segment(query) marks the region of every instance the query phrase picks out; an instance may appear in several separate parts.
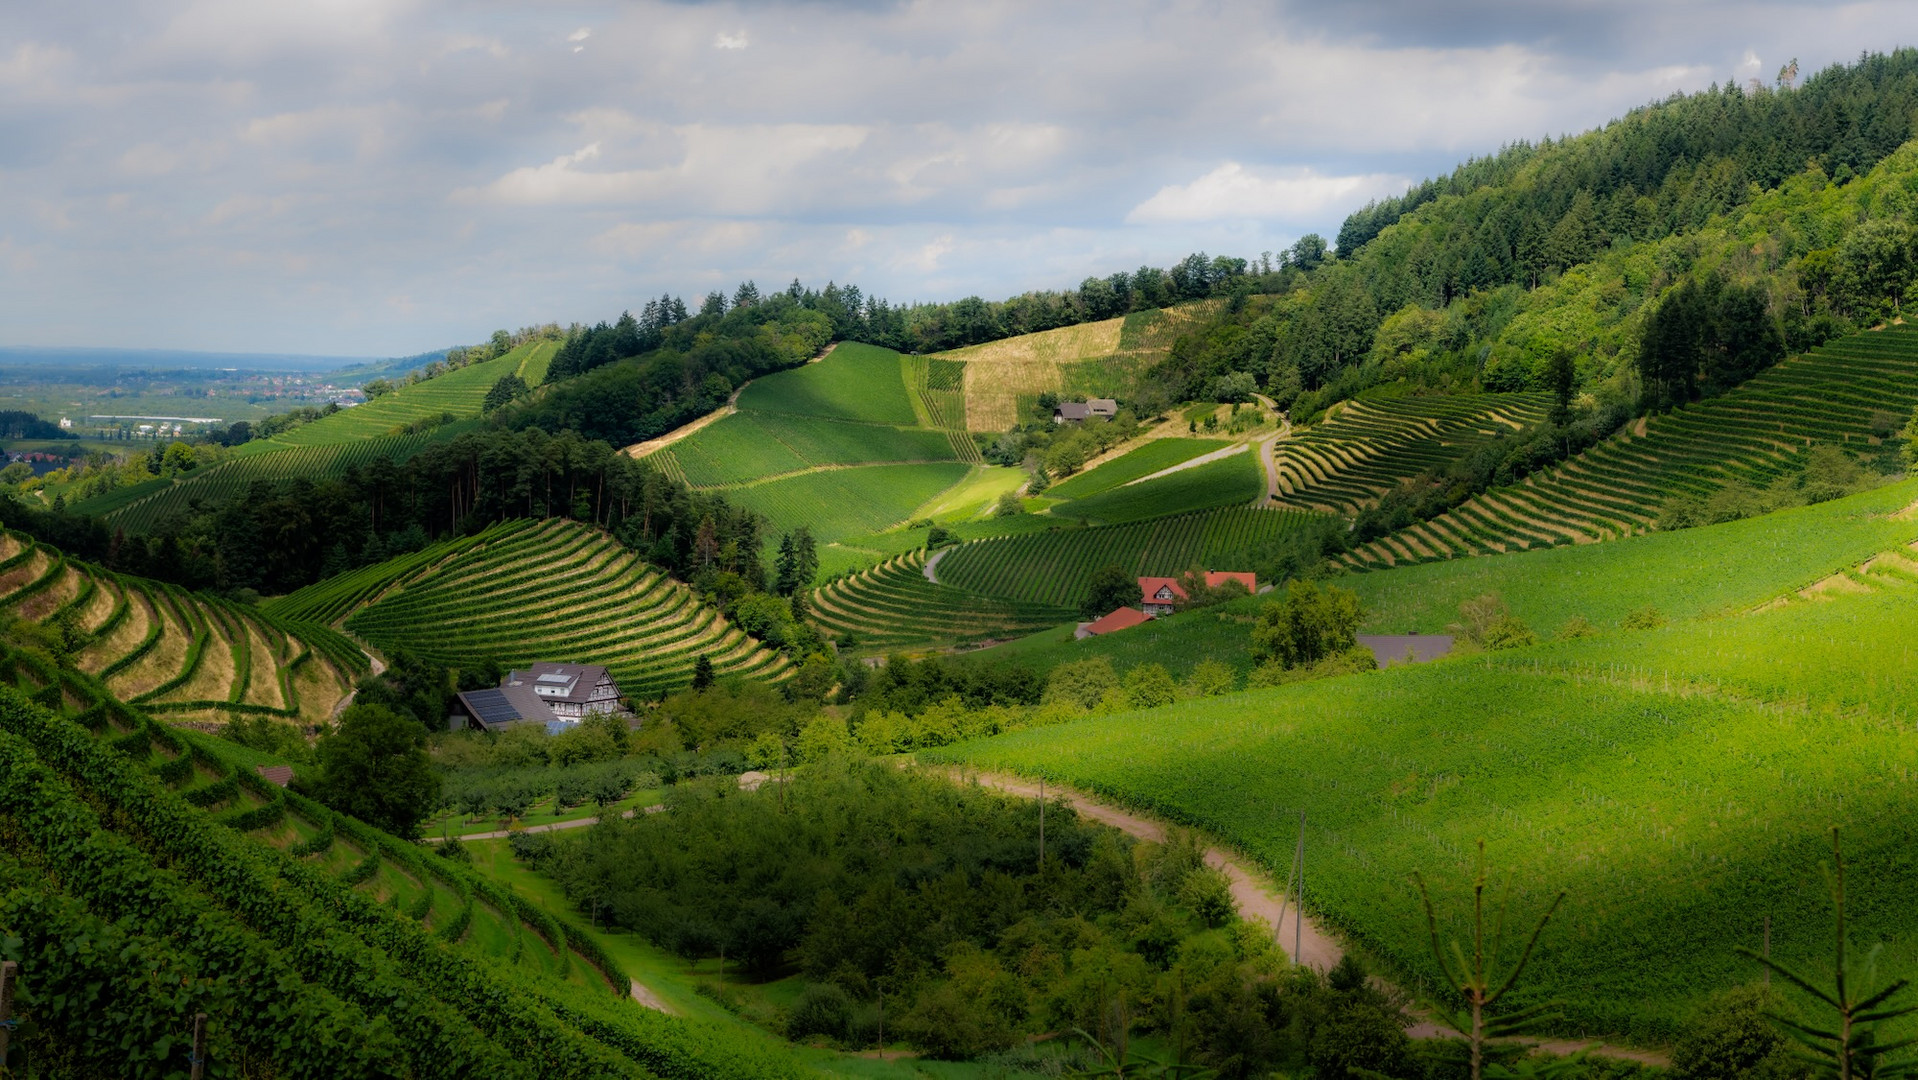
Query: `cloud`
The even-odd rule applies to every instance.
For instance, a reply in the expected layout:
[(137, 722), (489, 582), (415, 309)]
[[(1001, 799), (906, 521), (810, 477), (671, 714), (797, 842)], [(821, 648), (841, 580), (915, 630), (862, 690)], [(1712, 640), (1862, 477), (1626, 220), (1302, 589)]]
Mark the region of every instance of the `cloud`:
[(1313, 231), (1329, 236), (1364, 201), (1514, 140), (1583, 130), (1668, 93), (1769, 74), (1793, 55), (1807, 74), (1918, 32), (1918, 13), (1890, 0), (1665, 3), (1369, 0), (1334, 5), (1293, 0), (1060, 0), (1052, 5), (584, 0), (565, 6), (419, 0), (99, 0), (95, 4), (0, 3), (0, 328), (17, 342), (401, 354), (481, 337), (496, 326), (606, 318), (643, 296), (759, 282), (848, 280), (897, 301), (1007, 295), (1203, 251), (1249, 256)]
[(1338, 176), (1323, 175), (1309, 168), (1282, 169), (1261, 173), (1228, 161), (1188, 184), (1165, 186), (1126, 214), (1126, 223), (1179, 223), (1253, 219), (1292, 222), (1311, 222), (1323, 219), (1332, 208), (1355, 208), (1370, 199), (1401, 192), (1409, 185), (1405, 177), (1379, 173)]

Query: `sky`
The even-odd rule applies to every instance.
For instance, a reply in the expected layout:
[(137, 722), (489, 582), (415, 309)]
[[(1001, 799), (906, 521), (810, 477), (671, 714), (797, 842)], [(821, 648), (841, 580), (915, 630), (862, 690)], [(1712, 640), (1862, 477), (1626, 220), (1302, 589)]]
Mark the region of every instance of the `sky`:
[(1203, 252), (1254, 258), (1314, 231), (1331, 238), (1348, 211), (1511, 141), (1575, 133), (1674, 92), (1774, 77), (1794, 57), (1804, 72), (1918, 41), (1918, 4), (1595, 0), (1078, 2), (760, 0), (742, 3), (581, 3), (397, 0), (11, 0), (0, 8), (0, 345), (93, 346), (389, 356), (480, 340), (496, 328), (609, 319), (653, 296), (836, 281), (900, 302), (1007, 296)]

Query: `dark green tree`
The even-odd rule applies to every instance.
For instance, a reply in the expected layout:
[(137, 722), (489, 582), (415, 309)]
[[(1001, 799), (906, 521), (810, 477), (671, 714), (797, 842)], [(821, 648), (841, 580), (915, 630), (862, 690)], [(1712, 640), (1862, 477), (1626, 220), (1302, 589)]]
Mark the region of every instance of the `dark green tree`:
[(1356, 632), (1363, 614), (1357, 594), (1335, 586), (1322, 587), (1308, 579), (1289, 582), (1284, 597), (1265, 604), (1252, 631), (1252, 654), (1256, 663), (1276, 662), (1287, 668), (1304, 666), (1348, 650), (1356, 646)]
[(489, 413), (527, 393), (528, 387), (522, 378), (516, 373), (507, 373), (499, 378), (488, 391), (482, 406), (483, 411)]
[(791, 596), (811, 588), (817, 576), (818, 560), (815, 543), (808, 527), (800, 526), (782, 537), (775, 565), (775, 589), (780, 595)]
[(319, 739), (316, 749), (322, 773), (316, 789), (321, 800), (332, 807), (409, 840), (418, 836), (418, 824), (436, 805), (440, 784), (425, 750), (422, 725), (384, 706), (358, 704), (347, 709), (331, 732)]
[(1095, 571), (1090, 581), (1087, 594), (1080, 607), (1080, 614), (1087, 619), (1096, 619), (1123, 607), (1140, 603), (1141, 595), (1137, 580), (1117, 564), (1108, 564)]
[(701, 654), (696, 658), (691, 685), (692, 689), (696, 691), (707, 689), (713, 685), (715, 678), (714, 666), (709, 656), (705, 654)]
[(1576, 373), (1573, 355), (1569, 350), (1561, 349), (1555, 351), (1548, 363), (1548, 375), (1554, 398), (1550, 419), (1552, 424), (1559, 427), (1567, 425), (1571, 418), (1571, 403), (1576, 384)]

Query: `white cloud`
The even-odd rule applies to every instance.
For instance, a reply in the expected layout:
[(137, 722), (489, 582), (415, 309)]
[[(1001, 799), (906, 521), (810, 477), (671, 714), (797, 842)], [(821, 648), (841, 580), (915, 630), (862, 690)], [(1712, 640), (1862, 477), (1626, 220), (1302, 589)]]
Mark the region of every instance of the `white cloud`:
[(742, 31), (736, 34), (721, 32), (716, 35), (713, 44), (714, 48), (724, 50), (739, 50), (747, 48), (750, 43), (746, 32)]
[(1158, 224), (1242, 220), (1260, 220), (1284, 222), (1316, 222), (1338, 208), (1356, 208), (1369, 199), (1404, 191), (1409, 181), (1404, 177), (1381, 173), (1327, 176), (1307, 167), (1256, 171), (1228, 161), (1186, 185), (1167, 185), (1126, 214), (1127, 224)]

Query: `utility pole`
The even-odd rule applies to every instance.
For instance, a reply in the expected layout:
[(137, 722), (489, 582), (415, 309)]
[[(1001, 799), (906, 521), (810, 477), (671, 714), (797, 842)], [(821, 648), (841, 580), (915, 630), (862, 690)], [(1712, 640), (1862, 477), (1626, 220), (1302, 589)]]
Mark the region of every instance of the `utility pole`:
[(7, 1064), (11, 1031), (14, 1023), (12, 1017), (12, 1002), (14, 983), (17, 972), (17, 963), (12, 961), (0, 962), (0, 1068), (4, 1068)]
[(1303, 901), (1305, 893), (1305, 829), (1306, 815), (1303, 808), (1300, 812), (1300, 824), (1295, 859), (1297, 870), (1297, 901), (1295, 917), (1295, 946), (1293, 956), (1295, 964), (1302, 964), (1302, 947)]

